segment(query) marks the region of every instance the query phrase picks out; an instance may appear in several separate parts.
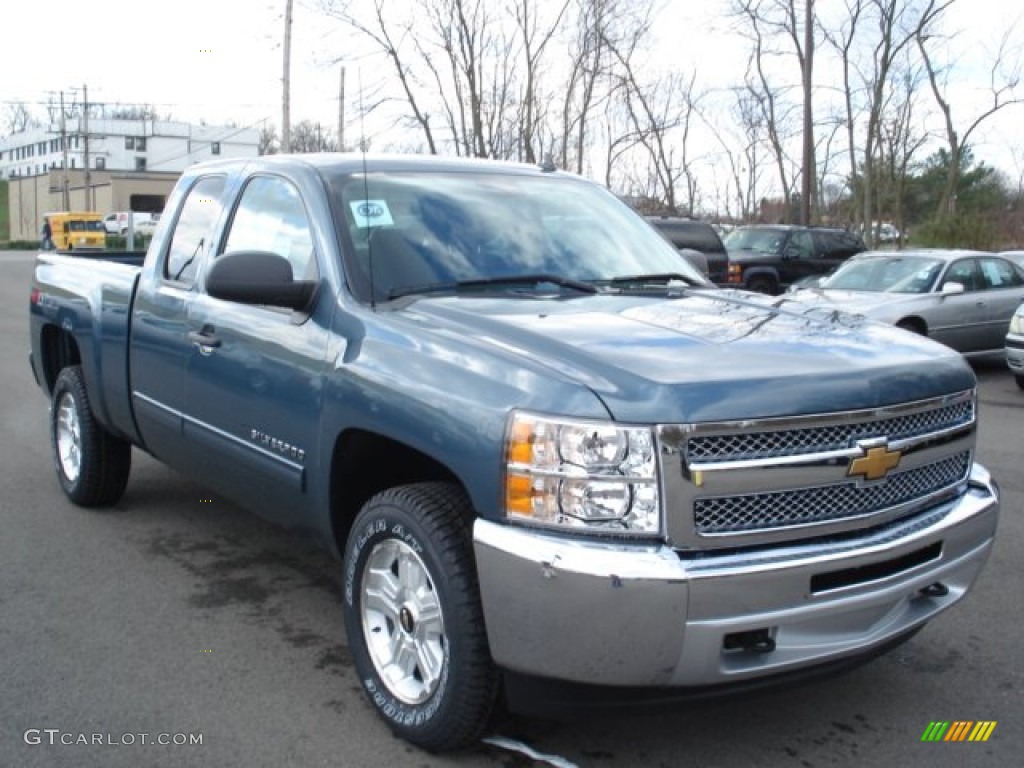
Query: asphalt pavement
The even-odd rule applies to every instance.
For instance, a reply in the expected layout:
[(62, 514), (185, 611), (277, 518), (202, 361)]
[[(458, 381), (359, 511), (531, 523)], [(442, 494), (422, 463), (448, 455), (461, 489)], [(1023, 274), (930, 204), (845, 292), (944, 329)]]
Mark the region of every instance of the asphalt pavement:
[[(626, 714), (568, 723), (518, 718), (501, 722), (497, 732), (550, 757), (546, 761), (488, 744), (454, 755), (428, 755), (393, 737), (366, 702), (352, 667), (342, 628), (339, 565), (309, 542), (270, 526), (136, 450), (132, 477), (122, 502), (107, 511), (85, 511), (68, 504), (55, 479), (48, 446), (48, 403), (29, 373), (27, 310), (33, 253), (0, 252), (0, 768), (11, 767), (274, 766), (498, 766), (510, 768), (529, 766), (795, 766), (1018, 766), (1024, 763), (1024, 648), (1020, 638), (1024, 581), (1024, 395), (1001, 364), (977, 365), (981, 396), (979, 457), (995, 475), (1004, 493), (999, 536), (991, 558), (973, 594), (894, 652), (839, 678), (791, 689), (664, 712)], [(985, 743), (921, 742), (930, 721), (996, 721), (996, 726)]]

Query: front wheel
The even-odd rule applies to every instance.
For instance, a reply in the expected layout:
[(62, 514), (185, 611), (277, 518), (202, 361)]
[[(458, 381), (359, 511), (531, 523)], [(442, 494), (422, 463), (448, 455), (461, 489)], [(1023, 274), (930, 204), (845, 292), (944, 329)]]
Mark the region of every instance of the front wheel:
[(752, 277), (749, 281), (747, 287), (749, 291), (770, 295), (777, 293), (777, 286), (774, 280), (766, 276), (760, 275)]
[(53, 388), (51, 408), (51, 446), (56, 471), (61, 487), (72, 502), (83, 507), (109, 506), (117, 502), (123, 494), (129, 476), (131, 463), (131, 445), (127, 442), (110, 435), (96, 420), (89, 403), (81, 368), (75, 366), (62, 369)]
[(489, 722), (497, 696), (498, 675), (490, 657), (479, 596), (469, 530), (470, 506), (465, 494), (455, 486), (442, 483), (421, 483), (387, 490), (371, 498), (361, 510), (350, 533), (344, 559), (345, 590), (344, 615), (350, 649), (362, 683), (374, 707), (396, 733), (417, 746), (434, 752), (461, 748), (477, 740)]

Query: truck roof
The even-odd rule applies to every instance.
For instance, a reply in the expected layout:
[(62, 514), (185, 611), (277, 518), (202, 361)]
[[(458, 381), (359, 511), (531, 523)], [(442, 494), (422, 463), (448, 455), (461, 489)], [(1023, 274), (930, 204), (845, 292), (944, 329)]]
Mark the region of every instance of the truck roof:
[(281, 167), (311, 166), (321, 172), (328, 171), (351, 173), (365, 170), (371, 172), (409, 172), (422, 171), (452, 173), (466, 172), (499, 173), (522, 175), (548, 175), (575, 176), (563, 171), (556, 171), (554, 167), (488, 159), (444, 157), (433, 155), (401, 154), (366, 154), (354, 152), (344, 153), (324, 153), (263, 155), (257, 158), (243, 158), (216, 160), (190, 166), (189, 173), (214, 169), (233, 169), (250, 168), (254, 166)]

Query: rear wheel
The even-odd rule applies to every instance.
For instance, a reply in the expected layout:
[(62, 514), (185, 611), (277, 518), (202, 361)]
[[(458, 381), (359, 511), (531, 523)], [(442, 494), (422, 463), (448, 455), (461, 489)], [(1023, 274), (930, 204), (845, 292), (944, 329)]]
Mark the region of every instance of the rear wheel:
[(465, 494), (453, 484), (423, 483), (390, 489), (371, 498), (358, 515), (346, 546), (344, 565), (345, 590), (344, 615), (350, 649), (362, 683), (378, 713), (398, 735), (427, 750), (438, 751), (461, 748), (475, 742), (489, 722), (497, 696), (498, 675), (490, 657), (479, 596), (469, 530), (470, 506)]
[(64, 368), (59, 375), (53, 390), (51, 408), (51, 445), (56, 472), (62, 488), (71, 501), (79, 506), (92, 507), (112, 505), (120, 499), (127, 483), (131, 462), (131, 445), (126, 441), (113, 437), (97, 422), (90, 406), (80, 366)]

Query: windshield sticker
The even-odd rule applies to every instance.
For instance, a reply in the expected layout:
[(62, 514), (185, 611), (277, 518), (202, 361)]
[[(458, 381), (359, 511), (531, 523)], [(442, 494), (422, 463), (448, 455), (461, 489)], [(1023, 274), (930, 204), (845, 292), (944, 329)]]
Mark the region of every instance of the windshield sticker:
[(357, 227), (362, 228), (393, 226), (394, 222), (385, 200), (357, 200), (350, 202), (350, 208)]

